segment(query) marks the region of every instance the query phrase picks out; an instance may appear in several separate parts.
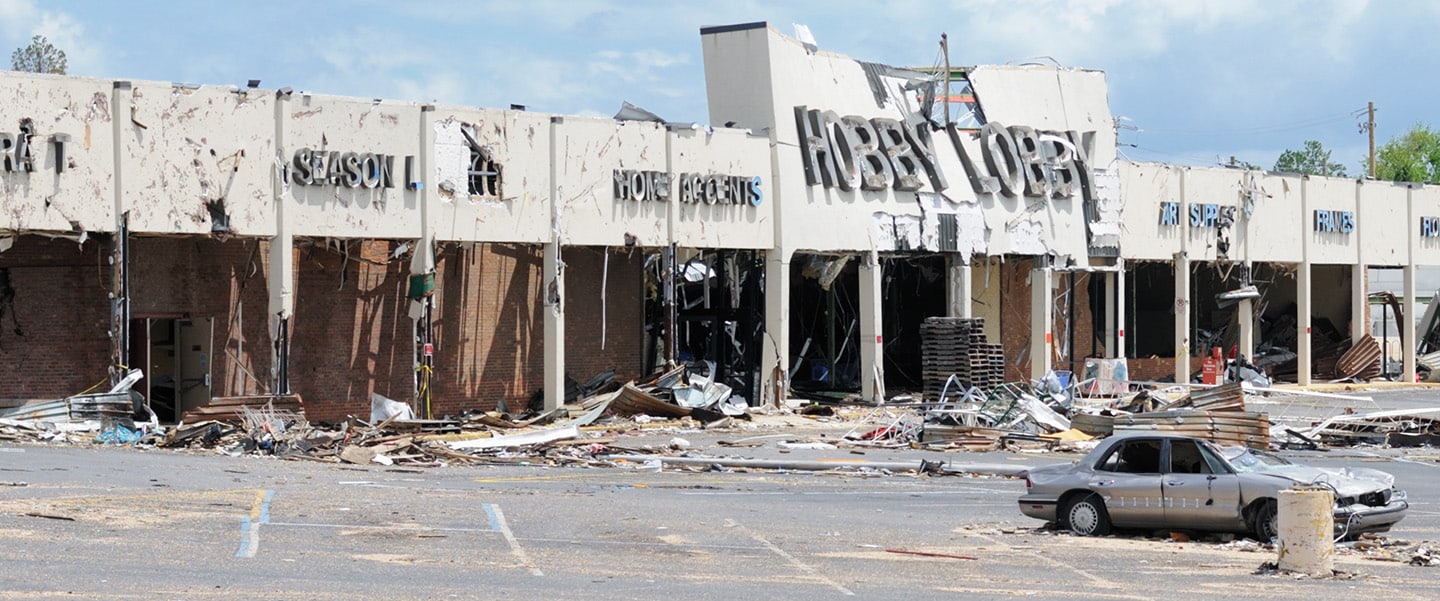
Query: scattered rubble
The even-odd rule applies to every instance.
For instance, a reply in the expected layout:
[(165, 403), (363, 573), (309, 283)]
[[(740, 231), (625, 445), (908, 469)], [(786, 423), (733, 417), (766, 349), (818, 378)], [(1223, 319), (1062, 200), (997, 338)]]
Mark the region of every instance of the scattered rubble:
[[(133, 369), (110, 390), (0, 409), (0, 441), (113, 444), (175, 449), (210, 449), (230, 455), (259, 454), (300, 460), (410, 466), (487, 463), (510, 463), (697, 470), (824, 469), (942, 474), (958, 472), (942, 460), (915, 465), (764, 460), (714, 454), (715, 449), (696, 449), (681, 434), (703, 431), (756, 431), (769, 421), (790, 419), (847, 430), (842, 436), (760, 435), (719, 441), (721, 449), (768, 446), (784, 453), (801, 450), (916, 449), (938, 451), (1086, 452), (1101, 438), (1128, 431), (1176, 432), (1229, 445), (1315, 448), (1359, 444), (1414, 446), (1440, 444), (1440, 408), (1381, 412), (1368, 397), (1275, 389), (1255, 384), (1268, 382), (1262, 368), (1239, 359), (1207, 368), (1206, 377), (1226, 382), (1216, 385), (1129, 382), (1124, 360), (1087, 360), (1083, 376), (1056, 371), (1036, 382), (1002, 382), (1004, 361), (999, 346), (986, 342), (981, 319), (931, 318), (924, 323), (924, 392), (898, 395), (877, 406), (830, 401), (790, 401), (785, 407), (749, 407), (726, 386), (685, 367), (674, 367), (639, 381), (617, 382), (613, 370), (567, 386), (566, 405), (548, 412), (536, 407), (519, 416), (499, 411), (473, 411), (437, 419), (417, 419), (408, 404), (373, 394), (368, 421), (355, 416), (339, 424), (313, 424), (306, 419), (303, 400), (296, 395), (222, 398), (185, 413), (180, 424), (161, 426), (130, 386), (142, 376)], [(1368, 336), (1336, 358), (1338, 372), (1364, 376), (1376, 360), (1377, 342)], [(626, 444), (644, 434), (673, 434), (668, 444)], [(1004, 476), (1008, 472), (998, 466), (981, 472)]]

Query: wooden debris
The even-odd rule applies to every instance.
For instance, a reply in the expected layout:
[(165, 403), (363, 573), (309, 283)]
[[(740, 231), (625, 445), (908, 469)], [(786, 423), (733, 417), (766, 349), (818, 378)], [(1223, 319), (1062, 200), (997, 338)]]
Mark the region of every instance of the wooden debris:
[(1113, 433), (1115, 416), (1111, 414), (1095, 414), (1083, 413), (1075, 413), (1070, 416), (1072, 427), (1092, 436), (1101, 437), (1108, 436)]
[(625, 415), (641, 414), (662, 417), (676, 418), (687, 417), (690, 413), (690, 409), (669, 403), (643, 390), (634, 384), (626, 384), (621, 390), (621, 394), (610, 403), (610, 409), (618, 414)]
[(1379, 375), (1382, 355), (1378, 341), (1372, 335), (1366, 334), (1339, 358), (1335, 366), (1335, 375), (1337, 379), (1354, 378), (1368, 379)]
[(1114, 429), (1116, 433), (1131, 431), (1165, 432), (1179, 434), (1212, 441), (1224, 445), (1241, 445), (1259, 449), (1268, 448), (1270, 423), (1267, 415), (1262, 413), (1231, 411), (1192, 411), (1168, 411), (1117, 416), (1114, 421)]
[(298, 393), (289, 395), (220, 397), (212, 398), (209, 404), (186, 411), (181, 417), (181, 423), (190, 423), (209, 420), (237, 423), (243, 420), (245, 407), (260, 407), (270, 405), (276, 410), (304, 415), (303, 401)]
[[(938, 402), (943, 391), (948, 400), (959, 399), (971, 386), (986, 389), (1004, 382), (1004, 358), (1002, 345), (989, 343), (985, 334), (983, 318), (930, 317), (924, 320), (921, 326), (922, 378), (924, 384), (924, 399)], [(951, 386), (949, 390), (944, 390), (945, 385), (953, 374), (962, 386)]]
[(1189, 397), (1188, 406), (1200, 411), (1245, 411), (1245, 405), (1244, 391), (1240, 382), (1233, 382), (1211, 388), (1192, 391)]

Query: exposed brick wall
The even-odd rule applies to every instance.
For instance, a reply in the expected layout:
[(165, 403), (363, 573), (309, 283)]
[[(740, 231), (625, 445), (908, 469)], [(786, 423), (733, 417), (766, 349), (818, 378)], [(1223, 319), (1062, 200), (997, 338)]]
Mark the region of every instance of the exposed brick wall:
[(109, 236), (92, 236), (83, 246), (71, 240), (25, 235), (17, 237), (13, 247), (0, 253), (0, 267), (8, 276), (13, 298), (0, 297), (0, 380), (0, 399), (53, 399), (79, 393), (98, 382), (107, 381), (111, 350), (109, 327), (111, 272), (108, 265)]
[[(1000, 280), (1001, 337), (1006, 359), (1006, 381), (1028, 381), (1030, 377), (1031, 310), (1032, 306), (1031, 286), (1029, 280), (1036, 261), (1023, 257), (1007, 257), (1004, 261), (996, 264)], [(1078, 371), (1083, 370), (1084, 358), (1090, 355), (1095, 322), (1090, 303), (1089, 280), (1102, 275), (1081, 271), (1075, 272), (1074, 315), (1067, 315), (1071, 305), (1068, 298), (1070, 279), (1070, 272), (1054, 271), (1051, 278), (1055, 285), (1052, 296), (1054, 321), (1052, 326), (1053, 342), (1057, 353), (1063, 347), (1069, 347), (1071, 338), (1066, 325), (1073, 329), (1073, 346), (1067, 354), (1052, 362), (1052, 369)], [(1096, 351), (1103, 353), (1102, 345), (1095, 343)]]
[[(1096, 355), (1104, 355), (1103, 341), (1095, 341), (1092, 336), (1096, 326), (1091, 308), (1090, 281), (1096, 278), (1103, 279), (1103, 274), (1081, 271), (1068, 272), (1055, 272), (1053, 277), (1057, 285), (1054, 296), (1056, 303), (1054, 310), (1054, 341), (1057, 348), (1065, 347), (1069, 351), (1053, 364), (1053, 370), (1068, 370), (1078, 373), (1083, 371), (1085, 358), (1091, 356), (1093, 346)], [(1073, 315), (1066, 317), (1071, 307), (1069, 295), (1072, 273), (1074, 277)]]
[(271, 392), (271, 375), (274, 357), (268, 305), (268, 242), (256, 239), (168, 238), (136, 238), (131, 240), (131, 314), (137, 318), (159, 315), (214, 319), (210, 368), (212, 384), (211, 395), (217, 397), (263, 394)]
[[(1157, 357), (1136, 358), (1132, 357), (1126, 360), (1129, 376), (1132, 381), (1148, 381), (1171, 380), (1174, 375), (1174, 359)], [(1202, 366), (1204, 357), (1191, 357), (1189, 361), (1191, 374), (1198, 372)]]
[[(610, 249), (587, 247), (566, 247), (562, 254), (566, 264), (565, 279), (566, 339), (565, 350), (567, 374), (582, 383), (598, 373), (608, 369), (616, 369), (616, 378), (622, 381), (639, 377), (644, 358), (645, 306), (643, 272), (645, 256), (639, 249)], [(607, 252), (609, 256), (608, 273), (605, 266)], [(601, 287), (602, 279), (606, 282), (604, 292)]]
[(1005, 381), (1028, 381), (1030, 373), (1029, 347), (1031, 339), (1031, 297), (1029, 275), (1034, 265), (1033, 259), (1019, 257), (1007, 257), (995, 266), (999, 273), (1001, 316), (1001, 336), (1006, 362)]
[(340, 248), (319, 244), (307, 246), (297, 240), (296, 263), (295, 315), (290, 328), (289, 382), (292, 391), (301, 394), (310, 420), (327, 421), (343, 419), (348, 414), (368, 418), (371, 392), (408, 402), (413, 385), (412, 326), (405, 298), (408, 284), (408, 265), (406, 260), (388, 261), (394, 243), (386, 241), (339, 241)]
[[(392, 242), (350, 242), (350, 260), (334, 248), (315, 247), (298, 249), (296, 315), (291, 333), (291, 388), (303, 396), (311, 420), (339, 420), (348, 415), (368, 415), (371, 391), (403, 402), (412, 398), (413, 370), (409, 342), (413, 323), (409, 316), (408, 260), (385, 262), (393, 248)], [(518, 412), (543, 385), (544, 356), (543, 249), (537, 245), (478, 244), (445, 246), (438, 257), (434, 317), (435, 365), (431, 386), (431, 406), (434, 416), (452, 415), (468, 409), (491, 410), (503, 402), (508, 409)], [(601, 284), (605, 258), (603, 249), (568, 247), (562, 255), (566, 265), (567, 372), (581, 382), (603, 369), (615, 368), (620, 378), (636, 378), (642, 364), (644, 299), (642, 281), (643, 254), (611, 250), (605, 309), (607, 329), (601, 349)]]
[(436, 416), (456, 414), (467, 409), (494, 410), (502, 400), (508, 410), (521, 410), (531, 395), (542, 386), (544, 365), (544, 318), (541, 302), (543, 286), (543, 254), (541, 246), (509, 244), (446, 245), (437, 263), (437, 283), (435, 329), (436, 351), (434, 380), (432, 386), (432, 410)]

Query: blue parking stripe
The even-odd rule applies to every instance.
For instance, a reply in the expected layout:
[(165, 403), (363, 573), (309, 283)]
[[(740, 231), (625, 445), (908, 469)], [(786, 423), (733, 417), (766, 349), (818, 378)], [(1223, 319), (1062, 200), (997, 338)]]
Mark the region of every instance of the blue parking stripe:
[(493, 504), (486, 503), (481, 505), (486, 514), (489, 525), (491, 531), (500, 531), (501, 529), (497, 515), (496, 515)]

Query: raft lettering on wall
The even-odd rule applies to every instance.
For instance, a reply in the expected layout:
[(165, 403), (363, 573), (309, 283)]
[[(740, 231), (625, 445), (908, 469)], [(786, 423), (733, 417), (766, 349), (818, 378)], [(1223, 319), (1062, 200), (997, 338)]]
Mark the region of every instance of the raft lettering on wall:
[(1315, 232), (1349, 234), (1355, 230), (1356, 222), (1354, 211), (1345, 211), (1318, 209), (1314, 211), (1313, 228)]
[(758, 207), (763, 203), (762, 180), (758, 175), (752, 177), (717, 174), (682, 173), (677, 176), (666, 172), (641, 170), (617, 169), (613, 171), (613, 192), (616, 200), (668, 202), (673, 196), (672, 187), (678, 179), (679, 186), (679, 201), (686, 204), (735, 205), (747, 204)]
[[(314, 150), (309, 148), (301, 148), (294, 153), (291, 165), (287, 169), (288, 181), (298, 184), (316, 186), (330, 185), (351, 188), (395, 188), (394, 171), (395, 155), (391, 155), (363, 152)], [(414, 178), (414, 156), (406, 156), (404, 163), (406, 187), (413, 190), (418, 189), (420, 185)]]

